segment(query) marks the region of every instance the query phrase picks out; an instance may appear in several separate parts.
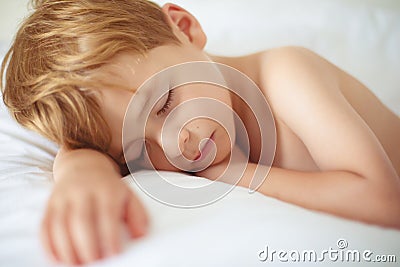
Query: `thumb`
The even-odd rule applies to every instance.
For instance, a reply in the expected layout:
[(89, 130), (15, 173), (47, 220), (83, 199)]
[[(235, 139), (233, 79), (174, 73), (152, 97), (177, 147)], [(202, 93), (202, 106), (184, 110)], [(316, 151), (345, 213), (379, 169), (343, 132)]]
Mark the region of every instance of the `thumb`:
[(125, 211), (125, 220), (128, 227), (130, 233), (132, 237), (139, 237), (143, 236), (147, 233), (149, 222), (147, 213), (144, 207), (137, 197), (135, 196), (133, 192), (129, 192), (128, 197), (126, 204)]

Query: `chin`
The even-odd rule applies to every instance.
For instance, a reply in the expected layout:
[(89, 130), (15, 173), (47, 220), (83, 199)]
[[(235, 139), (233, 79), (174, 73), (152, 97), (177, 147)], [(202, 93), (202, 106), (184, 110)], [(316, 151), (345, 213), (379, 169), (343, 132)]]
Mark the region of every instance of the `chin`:
[(225, 160), (226, 158), (230, 156), (230, 149), (225, 149), (225, 151), (223, 151), (220, 153), (218, 153), (212, 164), (213, 165), (218, 164)]
[[(223, 129), (222, 134), (217, 134), (217, 130), (216, 132), (215, 139), (215, 143), (217, 147), (217, 152), (216, 157), (213, 162), (212, 165), (217, 164), (221, 162), (230, 156), (232, 148), (235, 144), (235, 133), (231, 133), (233, 134), (232, 138), (229, 138), (229, 136), (225, 130), (224, 131)], [(234, 143), (232, 145), (231, 141), (232, 142)]]

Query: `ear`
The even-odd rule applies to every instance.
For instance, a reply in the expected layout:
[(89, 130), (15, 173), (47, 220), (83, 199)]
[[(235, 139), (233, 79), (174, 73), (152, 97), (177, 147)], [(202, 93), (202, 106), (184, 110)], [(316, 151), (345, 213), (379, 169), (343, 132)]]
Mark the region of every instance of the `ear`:
[(177, 34), (183, 34), (188, 39), (190, 43), (201, 49), (205, 47), (207, 39), (205, 34), (199, 23), (195, 17), (187, 11), (181, 7), (174, 4), (168, 3), (162, 6), (162, 10), (166, 17), (167, 21), (178, 37), (181, 37)]

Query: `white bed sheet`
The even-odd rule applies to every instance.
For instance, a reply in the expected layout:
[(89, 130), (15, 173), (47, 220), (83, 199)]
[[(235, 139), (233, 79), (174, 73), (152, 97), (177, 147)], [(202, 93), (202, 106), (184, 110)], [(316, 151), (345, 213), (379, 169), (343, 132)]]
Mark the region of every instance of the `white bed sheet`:
[[(317, 212), (310, 211), (258, 194), (249, 195), (246, 189), (237, 188), (220, 201), (206, 207), (194, 209), (178, 209), (163, 205), (146, 196), (134, 183), (129, 183), (147, 208), (151, 219), (151, 227), (149, 235), (139, 240), (127, 241), (124, 252), (119, 256), (93, 264), (93, 266), (259, 266), (269, 264), (258, 259), (259, 252), (268, 246), (270, 250), (314, 250), (319, 253), (328, 248), (337, 249), (337, 240), (343, 238), (348, 242), (348, 250), (370, 250), (375, 254), (395, 255), (400, 262), (400, 231), (354, 222)], [(293, 0), (207, 1), (174, 1), (196, 14), (209, 37), (208, 51), (231, 55), (251, 52), (266, 48), (288, 44), (303, 45), (316, 51), (351, 73), (369, 86), (391, 109), (400, 114), (400, 77), (398, 73), (400, 61), (400, 7), (397, 1), (320, 1), (316, 0), (298, 1)], [(40, 220), (52, 186), (52, 164), (58, 146), (31, 132), (23, 129), (13, 122), (1, 104), (0, 114), (0, 266), (53, 266), (44, 254), (38, 238)], [(208, 183), (206, 179), (189, 177), (175, 173), (164, 173), (171, 181), (190, 185), (194, 183)], [(161, 186), (153, 172), (144, 171), (137, 174), (137, 178), (152, 182), (156, 186)], [(342, 261), (332, 262), (326, 259), (322, 264), (341, 265)], [(397, 266), (393, 263), (380, 263), (379, 266)], [(310, 266), (307, 261), (296, 266)], [(351, 264), (364, 266), (365, 262)]]

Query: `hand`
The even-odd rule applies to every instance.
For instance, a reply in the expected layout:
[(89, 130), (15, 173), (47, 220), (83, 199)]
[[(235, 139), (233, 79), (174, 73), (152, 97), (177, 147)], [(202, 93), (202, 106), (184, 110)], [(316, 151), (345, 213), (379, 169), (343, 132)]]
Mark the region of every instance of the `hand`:
[(121, 251), (121, 221), (126, 224), (132, 237), (139, 237), (145, 234), (148, 223), (147, 215), (142, 205), (127, 185), (121, 179), (119, 174), (111, 171), (95, 170), (85, 174), (81, 172), (79, 176), (73, 173), (57, 182), (50, 197), (42, 224), (41, 234), (42, 240), (47, 251), (55, 260), (70, 264), (85, 264), (101, 258), (112, 255)]

